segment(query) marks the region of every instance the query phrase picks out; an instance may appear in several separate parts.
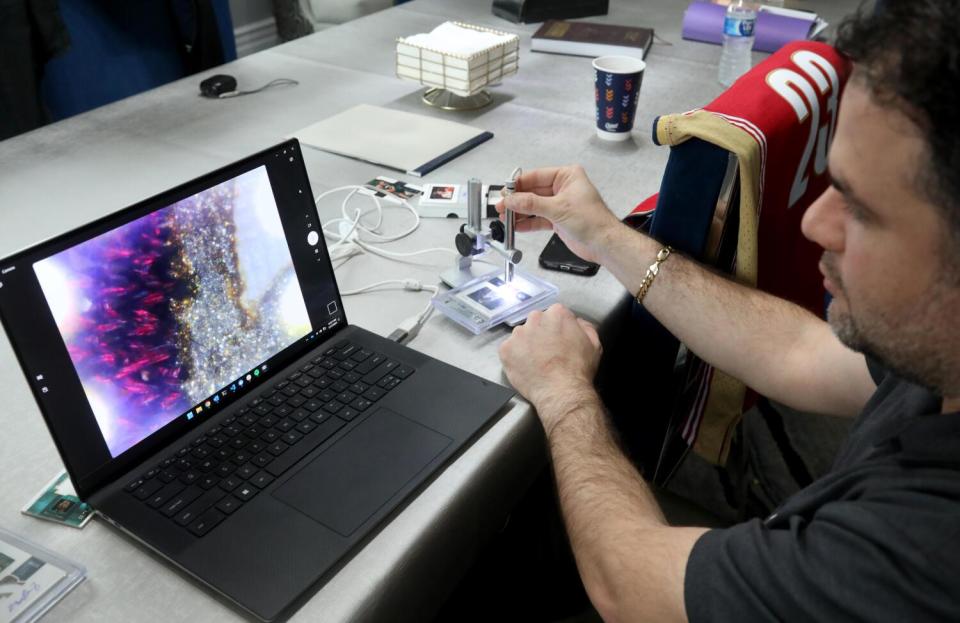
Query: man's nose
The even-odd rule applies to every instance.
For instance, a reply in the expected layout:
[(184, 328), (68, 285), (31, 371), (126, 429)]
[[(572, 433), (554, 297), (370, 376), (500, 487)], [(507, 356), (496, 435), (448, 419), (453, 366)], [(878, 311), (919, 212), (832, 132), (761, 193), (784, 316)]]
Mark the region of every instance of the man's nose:
[(842, 196), (833, 186), (829, 188), (809, 206), (804, 215), (801, 224), (801, 228), (804, 236), (821, 246), (824, 250), (835, 252), (843, 251), (845, 228), (845, 216)]

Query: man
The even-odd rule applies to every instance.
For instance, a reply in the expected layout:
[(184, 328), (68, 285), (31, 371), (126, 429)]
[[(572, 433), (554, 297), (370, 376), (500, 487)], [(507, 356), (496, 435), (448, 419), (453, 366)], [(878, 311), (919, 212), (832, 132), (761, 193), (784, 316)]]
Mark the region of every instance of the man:
[[(579, 167), (535, 170), (519, 178), (519, 192), (505, 200), (505, 206), (531, 217), (518, 229), (553, 228), (577, 254), (606, 266), (630, 292), (646, 291), (641, 303), (701, 358), (769, 397), (803, 411), (859, 417), (831, 472), (788, 500), (771, 516), (721, 530), (668, 527), (646, 484), (617, 447), (592, 382), (602, 350), (595, 329), (559, 305), (532, 315), (499, 350), (509, 381), (535, 406), (547, 435), (563, 517), (583, 584), (605, 621), (752, 620), (960, 620), (960, 334), (960, 127), (956, 84), (960, 83), (960, 1), (917, 0), (888, 4), (881, 14), (857, 17), (843, 26), (837, 46), (854, 61), (854, 70), (841, 102), (838, 126), (828, 160), (833, 185), (805, 212), (802, 232), (825, 249), (819, 266), (832, 299), (825, 322), (790, 303), (726, 280), (618, 222)], [(660, 266), (654, 277), (646, 271), (653, 263)]]

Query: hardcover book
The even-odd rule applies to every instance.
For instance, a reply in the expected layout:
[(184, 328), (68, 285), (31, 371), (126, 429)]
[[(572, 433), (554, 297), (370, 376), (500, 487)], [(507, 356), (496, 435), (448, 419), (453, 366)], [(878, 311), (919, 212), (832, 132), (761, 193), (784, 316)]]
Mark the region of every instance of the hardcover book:
[(537, 51), (582, 56), (597, 57), (607, 55), (626, 55), (643, 59), (652, 44), (654, 33), (653, 29), (641, 27), (623, 26), (556, 20), (549, 20), (542, 25), (532, 37), (531, 50)]

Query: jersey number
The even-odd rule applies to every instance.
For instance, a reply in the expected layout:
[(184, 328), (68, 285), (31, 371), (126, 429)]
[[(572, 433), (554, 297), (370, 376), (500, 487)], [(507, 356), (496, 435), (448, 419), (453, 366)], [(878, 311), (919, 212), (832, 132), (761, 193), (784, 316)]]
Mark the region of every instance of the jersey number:
[[(827, 169), (827, 151), (836, 127), (839, 85), (838, 72), (824, 57), (807, 50), (800, 50), (791, 55), (791, 60), (799, 71), (786, 68), (775, 69), (766, 76), (765, 82), (793, 108), (800, 124), (811, 118), (808, 138), (789, 194), (788, 208), (793, 207), (806, 191), (809, 179), (808, 166), (811, 157), (815, 149), (814, 174), (821, 175)], [(814, 85), (821, 95), (829, 94), (825, 118), (821, 124), (820, 100), (814, 90)]]

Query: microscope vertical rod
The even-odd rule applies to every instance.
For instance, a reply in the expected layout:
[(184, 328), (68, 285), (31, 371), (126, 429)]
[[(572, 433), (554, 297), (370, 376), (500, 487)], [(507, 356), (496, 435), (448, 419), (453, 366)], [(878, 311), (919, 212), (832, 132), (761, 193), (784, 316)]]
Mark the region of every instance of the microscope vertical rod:
[[(515, 249), (515, 227), (516, 215), (514, 211), (510, 210), (504, 210), (505, 224), (505, 230), (504, 247), (511, 252)], [(508, 282), (512, 281), (514, 274), (515, 266), (511, 260), (507, 259), (505, 263), (505, 281)]]
[(482, 228), (482, 183), (480, 179), (472, 178), (468, 182), (468, 226), (472, 228), (475, 232), (480, 232)]
[(481, 254), (485, 249), (485, 244), (482, 229), (482, 181), (476, 178), (470, 178), (468, 181), (467, 196), (468, 201), (467, 212), (467, 221), (468, 229), (473, 232), (474, 240), (473, 254)]
[[(515, 232), (516, 214), (511, 210), (505, 210), (504, 215), (505, 227), (504, 248), (511, 252), (515, 250)], [(504, 191), (504, 195), (511, 195), (516, 192), (517, 184), (517, 180), (523, 170), (518, 167), (512, 173), (509, 180), (505, 184)], [(505, 264), (505, 281), (509, 282), (513, 280), (515, 267), (514, 263), (508, 259)]]

